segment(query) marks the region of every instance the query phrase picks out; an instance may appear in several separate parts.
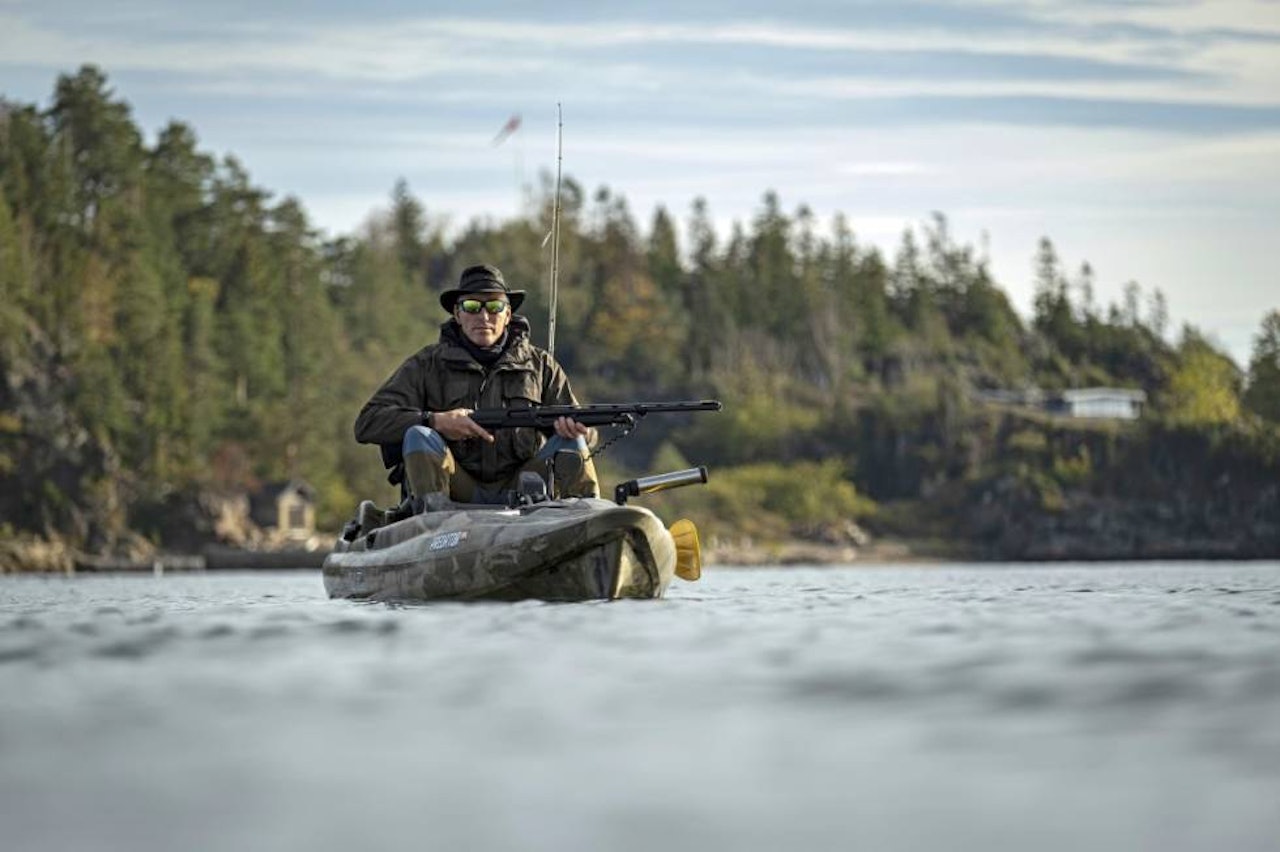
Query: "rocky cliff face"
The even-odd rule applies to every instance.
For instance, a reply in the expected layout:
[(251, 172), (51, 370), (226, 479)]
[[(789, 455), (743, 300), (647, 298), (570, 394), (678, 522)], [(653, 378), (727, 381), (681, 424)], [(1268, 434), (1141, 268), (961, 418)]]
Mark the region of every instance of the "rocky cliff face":
[(1280, 489), (1274, 487), (1255, 492), (1247, 505), (1234, 498), (1172, 494), (1164, 498), (1135, 498), (1101, 497), (1082, 492), (1069, 494), (1061, 507), (1050, 509), (1024, 501), (991, 501), (974, 508), (969, 515), (974, 555), (992, 559), (1033, 560), (1216, 559), (1280, 558)]
[(15, 355), (11, 346), (0, 350), (0, 524), (11, 541), (27, 537), (45, 542), (40, 562), (56, 561), (75, 550), (128, 553), (147, 546), (128, 530), (121, 484), (127, 481), (111, 448), (91, 434), (77, 418), (67, 400), (69, 376), (52, 346), (32, 327), (24, 354)]
[(969, 542), (975, 556), (998, 559), (1071, 559), (1075, 560), (1212, 558), (1280, 558), (1280, 463), (1231, 436), (1155, 429), (1122, 443), (1113, 461), (1073, 486), (1054, 489), (1013, 476), (1000, 477), (975, 485), (956, 509), (955, 537)]
[(249, 547), (269, 545), (268, 537), (250, 521), (246, 495), (194, 488), (156, 493), (123, 467), (110, 444), (87, 429), (77, 416), (68, 391), (71, 378), (52, 345), (31, 327), (23, 347), (0, 345), (0, 570), (63, 571), (104, 558), (114, 564), (145, 564), (153, 558), (158, 546), (169, 552), (198, 553), (210, 545)]

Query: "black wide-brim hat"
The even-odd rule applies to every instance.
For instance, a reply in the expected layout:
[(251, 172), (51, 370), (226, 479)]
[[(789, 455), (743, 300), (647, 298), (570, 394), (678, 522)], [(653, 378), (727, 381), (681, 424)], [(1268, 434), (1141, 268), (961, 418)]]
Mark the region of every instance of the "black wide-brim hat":
[(460, 276), (458, 287), (442, 292), (439, 298), (440, 304), (448, 312), (452, 314), (456, 300), (464, 294), (476, 294), (500, 292), (506, 295), (510, 303), (512, 312), (518, 309), (525, 297), (525, 291), (509, 289), (505, 283), (502, 273), (497, 267), (482, 264), (471, 266), (463, 270)]

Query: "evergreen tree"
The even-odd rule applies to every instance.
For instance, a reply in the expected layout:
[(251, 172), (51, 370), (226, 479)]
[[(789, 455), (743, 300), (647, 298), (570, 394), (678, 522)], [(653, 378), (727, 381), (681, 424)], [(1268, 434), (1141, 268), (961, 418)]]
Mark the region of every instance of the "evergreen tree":
[(223, 268), (216, 258), (222, 247), (217, 240), (221, 230), (215, 222), (213, 200), (215, 169), (214, 158), (198, 150), (196, 134), (190, 127), (179, 122), (171, 122), (159, 133), (155, 148), (148, 152), (146, 166), (149, 204), (158, 220), (167, 223), (170, 232), (168, 238), (177, 252), (184, 269), (191, 277), (218, 276)]
[(1273, 310), (1264, 317), (1259, 332), (1255, 338), (1248, 370), (1247, 386), (1243, 401), (1246, 408), (1261, 417), (1274, 423), (1280, 423), (1280, 310)]
[(267, 243), (276, 261), (282, 288), (280, 305), (282, 337), (283, 393), (276, 394), (264, 407), (258, 445), (262, 448), (267, 475), (274, 479), (302, 477), (316, 487), (325, 513), (342, 512), (353, 496), (338, 476), (338, 445), (349, 435), (351, 413), (342, 409), (343, 393), (332, 381), (340, 372), (340, 361), (349, 356), (320, 276), (320, 256), (315, 247), (315, 238), (299, 202), (287, 198), (268, 212)]
[(116, 287), (114, 332), (109, 354), (119, 374), (128, 410), (133, 414), (118, 440), (129, 466), (152, 480), (165, 480), (170, 472), (169, 467), (184, 451), (173, 443), (186, 407), (186, 387), (182, 373), (182, 344), (180, 336), (181, 298), (185, 296), (185, 280), (170, 247), (155, 241), (144, 220), (134, 220), (133, 249), (124, 260)]
[(220, 286), (213, 278), (191, 277), (186, 281), (186, 297), (180, 323), (183, 344), (181, 358), (185, 408), (179, 418), (180, 440), (185, 449), (185, 465), (179, 476), (188, 481), (207, 481), (212, 473), (206, 465), (214, 445), (215, 437), (223, 431), (223, 422), (231, 408), (231, 387), (227, 380), (231, 371), (221, 361), (216, 340), (219, 322), (217, 306), (220, 300)]
[(32, 275), (28, 252), (3, 191), (0, 191), (0, 348), (0, 362), (12, 360), (25, 350), (24, 340), (30, 318), (28, 311), (31, 280)]
[(95, 66), (86, 65), (74, 76), (61, 76), (58, 80), (49, 117), (58, 153), (70, 161), (75, 180), (72, 201), (76, 221), (83, 232), (88, 232), (106, 202), (136, 188), (143, 155), (140, 133), (133, 123), (127, 103), (113, 98), (104, 74)]
[(226, 260), (220, 260), (217, 350), (219, 363), (227, 370), (226, 381), (232, 391), (232, 407), (238, 415), (227, 422), (234, 434), (243, 437), (251, 435), (265, 405), (283, 391), (285, 385), (283, 335), (284, 290), (277, 259), (266, 238), (265, 193), (251, 185), (249, 177), (237, 161), (228, 158), (214, 185), (213, 217), (218, 242)]
[(693, 203), (688, 223), (691, 269), (687, 277), (683, 301), (691, 326), (686, 352), (686, 370), (693, 374), (705, 374), (714, 367), (717, 348), (717, 338), (725, 334), (733, 320), (731, 313), (732, 305), (724, 300), (719, 292), (719, 273), (716, 255), (716, 236), (706, 200), (698, 197)]
[(1035, 264), (1036, 268), (1035, 289), (1033, 300), (1033, 327), (1045, 337), (1053, 347), (1070, 361), (1077, 359), (1083, 352), (1083, 341), (1070, 298), (1067, 280), (1063, 274), (1057, 253), (1049, 239), (1043, 237), (1039, 243)]
[(425, 237), (426, 226), (424, 206), (410, 194), (406, 180), (400, 177), (395, 184), (392, 195), (391, 221), (393, 237), (395, 241), (401, 274), (409, 282), (420, 284), (425, 283), (426, 248)]
[(591, 248), (583, 278), (590, 298), (578, 343), (584, 354), (589, 351), (593, 369), (587, 373), (578, 367), (585, 387), (588, 377), (608, 388), (612, 394), (651, 396), (653, 385), (667, 385), (679, 375), (679, 352), (683, 342), (682, 312), (663, 293), (648, 271), (649, 261), (640, 251), (637, 230), (624, 200), (602, 188), (596, 195), (592, 232), (588, 237)]
[[(54, 230), (52, 274), (47, 282), (51, 295), (53, 340), (75, 366), (79, 383), (70, 386), (83, 417), (99, 426), (98, 435), (126, 451), (126, 463), (146, 469), (153, 456), (144, 446), (148, 425), (139, 424), (137, 415), (149, 399), (148, 333), (155, 325), (147, 318), (164, 308), (163, 295), (141, 256), (147, 238), (142, 141), (125, 102), (115, 99), (102, 73), (94, 66), (85, 66), (74, 76), (60, 76), (48, 115), (52, 155), (50, 187), (60, 191), (60, 215)], [(136, 342), (129, 335), (143, 334)]]
[(682, 307), (684, 278), (683, 266), (681, 261), (675, 224), (664, 206), (659, 205), (655, 210), (650, 228), (646, 255), (649, 274), (665, 298)]
[(800, 366), (806, 380), (828, 392), (843, 384), (844, 365), (849, 356), (847, 344), (850, 332), (843, 324), (844, 314), (838, 301), (831, 266), (831, 246), (817, 236), (815, 218), (811, 210), (803, 204), (797, 211), (795, 219), (794, 254), (796, 291), (790, 304), (784, 302), (782, 310), (796, 312), (802, 325), (796, 330), (803, 331), (796, 339)]
[(798, 340), (810, 315), (808, 295), (800, 285), (797, 274), (797, 262), (792, 250), (792, 223), (782, 211), (778, 195), (772, 190), (764, 194), (762, 208), (754, 220), (748, 244), (748, 279), (754, 282), (751, 311), (740, 316), (740, 321), (751, 327), (758, 328), (780, 341)]

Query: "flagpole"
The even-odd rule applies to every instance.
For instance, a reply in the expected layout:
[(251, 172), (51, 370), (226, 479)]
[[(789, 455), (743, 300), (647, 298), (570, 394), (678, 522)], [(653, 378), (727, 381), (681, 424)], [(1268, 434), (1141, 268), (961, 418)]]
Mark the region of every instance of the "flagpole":
[[(517, 141), (512, 150), (512, 166), (513, 170), (515, 210), (514, 215), (519, 218), (524, 213), (523, 150), (523, 139)], [(522, 116), (518, 113), (513, 113), (494, 137), (491, 142), (492, 147), (499, 147), (517, 132), (522, 124)]]

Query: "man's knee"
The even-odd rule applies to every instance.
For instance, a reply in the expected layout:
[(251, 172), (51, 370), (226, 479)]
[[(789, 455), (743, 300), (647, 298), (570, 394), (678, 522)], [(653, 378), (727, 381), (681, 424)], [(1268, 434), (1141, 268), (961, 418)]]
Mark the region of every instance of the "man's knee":
[(548, 440), (534, 460), (543, 464), (551, 461), (552, 471), (552, 489), (556, 496), (589, 497), (599, 497), (598, 479), (586, 440), (581, 437), (570, 439), (555, 435)]
[(455, 468), (453, 457), (441, 435), (428, 427), (417, 425), (407, 430), (402, 443), (405, 475), (410, 493), (418, 498), (434, 492), (448, 493)]
[(585, 457), (589, 455), (589, 449), (586, 439), (580, 436), (573, 439), (565, 438), (559, 435), (554, 435), (549, 438), (536, 455), (537, 460), (550, 460), (557, 451), (575, 449)]
[(402, 453), (406, 456), (416, 453), (427, 453), (442, 458), (447, 454), (447, 445), (443, 437), (436, 431), (428, 427), (420, 425), (415, 425), (406, 430), (402, 444)]

